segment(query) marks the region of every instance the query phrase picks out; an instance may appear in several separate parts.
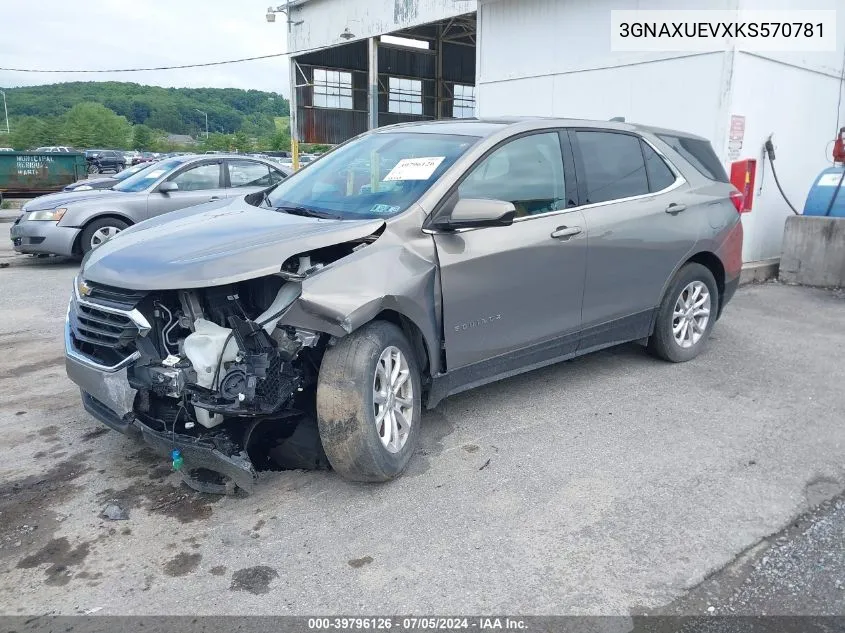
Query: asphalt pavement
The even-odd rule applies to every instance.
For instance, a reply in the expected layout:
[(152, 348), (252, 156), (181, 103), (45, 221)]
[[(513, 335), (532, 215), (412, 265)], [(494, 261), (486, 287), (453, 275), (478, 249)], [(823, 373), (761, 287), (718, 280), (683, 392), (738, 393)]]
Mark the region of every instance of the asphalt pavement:
[[(650, 358), (636, 344), (619, 347), (454, 396), (423, 418), (421, 444), (405, 476), (387, 485), (349, 484), (330, 471), (264, 472), (255, 495), (245, 498), (204, 496), (184, 489), (166, 461), (88, 417), (80, 405), (77, 388), (64, 375), (61, 332), (75, 261), (15, 256), (6, 241), (0, 247), (0, 324), (0, 614), (201, 614), (462, 613), (579, 614), (759, 612), (762, 608), (793, 613), (845, 613), (842, 549), (845, 426), (842, 422), (845, 405), (845, 296), (839, 292), (768, 284), (740, 288), (701, 358), (673, 366)], [(783, 598), (796, 587), (818, 592), (818, 601)], [(111, 503), (129, 513), (125, 521), (101, 517)]]

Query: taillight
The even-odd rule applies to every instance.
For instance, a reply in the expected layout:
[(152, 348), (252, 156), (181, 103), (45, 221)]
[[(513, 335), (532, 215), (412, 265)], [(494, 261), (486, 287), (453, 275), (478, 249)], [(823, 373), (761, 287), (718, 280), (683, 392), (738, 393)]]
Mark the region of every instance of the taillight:
[(738, 213), (743, 213), (743, 208), (744, 196), (739, 190), (735, 190), (730, 193), (730, 198)]

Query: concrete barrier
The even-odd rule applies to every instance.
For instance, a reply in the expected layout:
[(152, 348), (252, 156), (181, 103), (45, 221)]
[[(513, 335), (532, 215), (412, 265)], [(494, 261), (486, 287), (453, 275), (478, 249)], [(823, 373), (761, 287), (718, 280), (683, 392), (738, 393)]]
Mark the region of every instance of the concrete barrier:
[(845, 287), (845, 218), (806, 216), (787, 217), (785, 226), (782, 257), (780, 263), (779, 277), (782, 282), (822, 287)]

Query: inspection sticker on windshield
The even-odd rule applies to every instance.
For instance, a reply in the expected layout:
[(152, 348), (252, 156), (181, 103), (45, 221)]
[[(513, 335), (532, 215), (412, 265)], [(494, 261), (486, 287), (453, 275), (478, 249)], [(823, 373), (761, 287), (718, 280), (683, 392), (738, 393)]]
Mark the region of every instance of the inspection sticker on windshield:
[(385, 177), (382, 181), (428, 180), (436, 169), (445, 158), (444, 156), (438, 157), (425, 157), (401, 159)]
[(391, 214), (395, 213), (400, 210), (400, 207), (391, 205), (383, 204), (376, 204), (370, 209), (370, 213), (379, 214)]
[(147, 174), (146, 178), (157, 178), (164, 174), (166, 170), (155, 170)]

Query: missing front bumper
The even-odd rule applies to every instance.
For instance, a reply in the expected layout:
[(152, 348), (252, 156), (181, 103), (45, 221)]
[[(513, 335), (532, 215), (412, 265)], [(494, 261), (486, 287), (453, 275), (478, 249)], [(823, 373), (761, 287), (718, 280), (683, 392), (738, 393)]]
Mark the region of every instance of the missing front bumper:
[(210, 491), (208, 487), (202, 487), (200, 480), (193, 475), (196, 471), (210, 471), (229, 479), (236, 487), (249, 494), (253, 491), (257, 478), (257, 474), (247, 454), (243, 451), (235, 455), (227, 455), (216, 449), (210, 441), (176, 433), (157, 431), (145, 425), (130, 412), (120, 416), (92, 395), (82, 389), (82, 399), (84, 407), (91, 415), (111, 428), (129, 436), (141, 439), (160, 455), (169, 457), (173, 449), (177, 449), (181, 452), (184, 463), (182, 468), (184, 481), (190, 486), (204, 492)]

